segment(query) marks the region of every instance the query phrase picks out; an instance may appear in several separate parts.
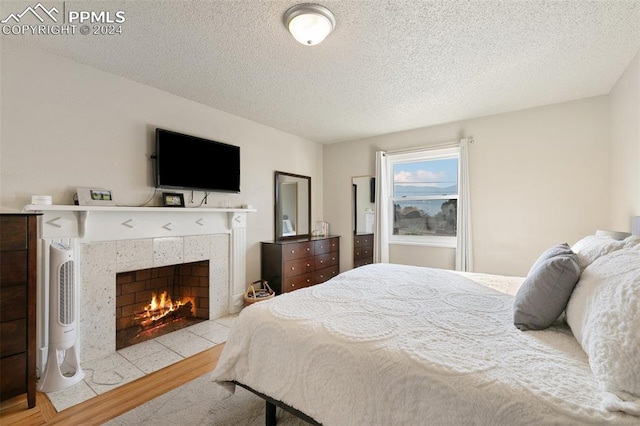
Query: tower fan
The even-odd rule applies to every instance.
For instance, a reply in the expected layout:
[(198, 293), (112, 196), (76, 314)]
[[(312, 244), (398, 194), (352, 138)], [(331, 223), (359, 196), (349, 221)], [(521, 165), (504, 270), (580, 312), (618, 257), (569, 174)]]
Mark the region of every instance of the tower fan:
[(71, 386), (81, 381), (85, 374), (80, 367), (77, 347), (78, 327), (78, 318), (77, 305), (78, 291), (75, 280), (75, 269), (73, 252), (69, 246), (56, 242), (50, 245), (49, 289), (48, 354), (44, 372), (38, 385), (38, 389), (43, 392), (54, 392)]

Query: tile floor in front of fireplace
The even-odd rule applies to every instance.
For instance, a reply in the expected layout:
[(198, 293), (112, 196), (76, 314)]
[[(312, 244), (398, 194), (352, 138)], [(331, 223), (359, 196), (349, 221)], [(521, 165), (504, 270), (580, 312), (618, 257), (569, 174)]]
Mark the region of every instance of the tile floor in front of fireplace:
[(175, 363), (181, 360), (226, 341), (231, 326), (237, 314), (213, 320), (201, 322), (186, 328), (119, 350), (113, 354), (101, 359), (80, 363), (85, 375), (84, 380), (73, 386), (59, 391), (47, 393), (48, 397), (58, 412), (87, 400), (146, 375)]

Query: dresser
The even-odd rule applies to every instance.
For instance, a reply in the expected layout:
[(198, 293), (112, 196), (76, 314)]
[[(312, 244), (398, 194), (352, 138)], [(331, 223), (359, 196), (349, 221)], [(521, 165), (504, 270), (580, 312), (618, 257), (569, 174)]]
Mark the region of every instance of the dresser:
[(261, 278), (266, 280), (277, 295), (321, 283), (337, 275), (340, 271), (339, 262), (339, 256), (340, 236), (330, 236), (328, 237), (315, 237), (303, 239), (297, 239), (274, 242), (261, 242)]
[(0, 400), (2, 401), (27, 393), (28, 408), (35, 407), (36, 365), (36, 300), (37, 278), (37, 222), (38, 214), (8, 214), (0, 214)]
[(373, 263), (373, 248), (374, 234), (370, 233), (371, 234), (358, 234), (354, 235), (354, 254), (353, 258), (354, 262), (354, 268), (365, 265)]

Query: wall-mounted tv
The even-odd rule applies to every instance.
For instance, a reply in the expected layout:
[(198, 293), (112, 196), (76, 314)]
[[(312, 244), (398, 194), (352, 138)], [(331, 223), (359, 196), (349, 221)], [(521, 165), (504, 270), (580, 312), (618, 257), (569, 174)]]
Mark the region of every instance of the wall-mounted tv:
[(196, 190), (208, 192), (240, 192), (240, 148), (237, 146), (157, 128), (156, 133), (155, 173), (156, 187), (170, 189)]

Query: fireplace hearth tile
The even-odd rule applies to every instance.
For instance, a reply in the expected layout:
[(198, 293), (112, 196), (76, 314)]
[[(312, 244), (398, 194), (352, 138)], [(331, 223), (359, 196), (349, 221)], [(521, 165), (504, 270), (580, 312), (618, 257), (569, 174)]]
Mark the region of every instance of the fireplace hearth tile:
[(184, 357), (188, 357), (196, 354), (206, 349), (216, 346), (216, 343), (210, 341), (191, 332), (186, 329), (182, 329), (167, 335), (161, 336), (156, 338), (156, 341)]
[[(117, 353), (93, 361), (81, 362), (85, 375), (84, 381), (64, 390), (46, 394), (58, 412), (93, 398), (99, 394), (87, 383), (94, 379), (98, 381), (102, 380), (107, 383), (119, 383), (111, 385), (93, 385), (103, 393), (131, 381), (130, 376), (137, 378), (173, 364), (198, 352), (217, 345), (215, 340), (222, 336), (222, 329), (231, 326), (238, 316), (237, 314), (203, 322), (165, 336), (166, 345), (158, 342), (159, 338), (138, 344), (121, 350)], [(184, 338), (192, 338), (198, 342), (188, 352), (193, 351), (193, 354), (183, 356), (172, 348), (176, 345), (182, 345)], [(206, 338), (208, 332), (215, 333), (221, 333), (210, 340)], [(184, 333), (182, 337), (174, 338), (173, 334), (180, 333), (189, 331), (191, 335)], [(202, 340), (209, 342), (204, 344)]]
[(48, 398), (58, 412), (88, 400), (97, 396), (96, 392), (91, 389), (86, 382), (82, 381), (73, 386), (59, 391), (47, 393)]
[(85, 372), (85, 382), (99, 395), (137, 379), (146, 374), (118, 353), (115, 353), (98, 360), (88, 362), (81, 366)]
[(188, 328), (188, 332), (189, 331), (217, 344), (221, 343), (226, 341), (230, 330), (229, 327), (223, 325), (215, 321), (205, 321), (194, 325)]
[(131, 362), (146, 374), (149, 374), (162, 369), (184, 359), (185, 358), (168, 348), (164, 347), (161, 351), (151, 354), (143, 359)]
[(226, 327), (231, 328), (236, 320), (238, 318), (239, 314), (231, 314), (233, 315), (229, 315), (216, 319), (215, 322)]
[(163, 350), (166, 350), (167, 348), (154, 340), (149, 340), (144, 342), (137, 344), (118, 350), (117, 352), (129, 361), (135, 364), (135, 361), (139, 360), (152, 355)]

